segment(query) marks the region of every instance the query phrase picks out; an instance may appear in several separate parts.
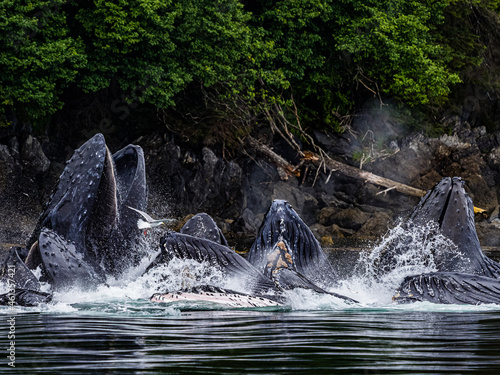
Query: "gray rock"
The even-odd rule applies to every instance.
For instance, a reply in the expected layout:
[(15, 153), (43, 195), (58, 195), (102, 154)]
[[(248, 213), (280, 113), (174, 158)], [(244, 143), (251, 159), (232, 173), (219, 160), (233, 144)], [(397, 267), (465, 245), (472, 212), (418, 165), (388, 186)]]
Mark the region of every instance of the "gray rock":
[(42, 174), (47, 172), (51, 164), (49, 159), (45, 155), (42, 149), (38, 140), (29, 135), (24, 142), (21, 148), (21, 158), (23, 162), (24, 167), (28, 170), (28, 173), (34, 176)]
[(356, 208), (350, 208), (341, 211), (337, 213), (330, 217), (330, 224), (337, 224), (339, 227), (356, 231), (360, 229), (368, 220), (370, 218), (370, 214), (368, 214)]

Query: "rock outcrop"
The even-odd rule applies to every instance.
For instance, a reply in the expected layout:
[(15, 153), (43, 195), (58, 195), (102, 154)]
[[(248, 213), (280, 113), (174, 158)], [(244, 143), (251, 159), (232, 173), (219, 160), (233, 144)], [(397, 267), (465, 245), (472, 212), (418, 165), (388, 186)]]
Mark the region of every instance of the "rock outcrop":
[(22, 138), (14, 136), (8, 137), (4, 143), (0, 145), (0, 243), (23, 243), (28, 238), (36, 223), (45, 203), (48, 199), (50, 193), (56, 182), (55, 176), (51, 171), (51, 163), (44, 153), (38, 140), (30, 135)]
[[(160, 135), (146, 135), (132, 142), (143, 147), (145, 153), (149, 191), (149, 211), (154, 215), (182, 218), (198, 212), (207, 212), (216, 219), (218, 225), (226, 232), (229, 242), (242, 250), (252, 241), (272, 200), (287, 199), (321, 242), (327, 247), (343, 239), (368, 240), (379, 238), (398, 219), (418, 203), (419, 197), (409, 196), (332, 171), (305, 161), (299, 168), (300, 176), (288, 175), (274, 165), (272, 160), (250, 149), (229, 161), (208, 147), (196, 147), (176, 139), (174, 135), (167, 133)], [(467, 183), (466, 188), (476, 206), (487, 210), (487, 217), (478, 216), (477, 223), (481, 243), (485, 246), (500, 246), (499, 196), (500, 192), (500, 133), (487, 133), (483, 127), (472, 128), (458, 119), (450, 119), (447, 124), (448, 134), (433, 139), (418, 133), (404, 137), (397, 130), (396, 120), (389, 116), (380, 116), (381, 121), (389, 122), (371, 130), (367, 121), (362, 122), (357, 132), (340, 135), (326, 132), (315, 132), (315, 141), (337, 161), (359, 167), (361, 161), (356, 157), (367, 149), (362, 131), (371, 133), (372, 142), (377, 142), (377, 137), (383, 138), (382, 146), (384, 150), (374, 157), (364, 160), (363, 169), (383, 177), (424, 190), (429, 189), (445, 176), (461, 176)], [(56, 183), (62, 160), (48, 160), (36, 137), (4, 137), (0, 143), (0, 242), (22, 242), (28, 235)], [(275, 136), (275, 142), (269, 145), (272, 150), (294, 165), (300, 164), (300, 157)], [(387, 128), (390, 134), (383, 139)], [(51, 146), (45, 141), (44, 147)]]

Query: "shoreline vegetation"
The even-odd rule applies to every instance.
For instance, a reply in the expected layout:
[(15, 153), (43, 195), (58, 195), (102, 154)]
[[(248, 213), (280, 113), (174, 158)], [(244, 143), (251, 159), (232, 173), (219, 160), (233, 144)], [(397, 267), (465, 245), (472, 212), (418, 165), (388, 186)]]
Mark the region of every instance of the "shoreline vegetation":
[[(290, 132), (307, 142), (311, 129), (341, 132), (348, 130), (354, 116), (370, 98), (375, 98), (383, 108), (389, 97), (391, 105), (414, 119), (405, 123), (408, 131), (423, 130), (431, 134), (447, 132), (438, 121), (445, 114), (462, 114), (464, 106), (478, 106), (498, 97), (500, 4), (497, 0), (383, 1), (348, 1), (318, 0), (299, 2), (287, 0), (250, 2), (233, 0), (176, 2), (172, 1), (131, 0), (118, 2), (49, 0), (29, 2), (4, 2), (0, 7), (2, 18), (0, 39), (2, 82), (0, 89), (0, 123), (4, 126), (22, 124), (33, 127), (33, 132), (78, 133), (83, 129), (139, 134), (152, 128), (166, 127), (193, 141), (202, 142), (209, 138), (221, 148), (234, 151), (247, 134), (256, 134), (261, 128), (286, 135)], [(476, 115), (489, 130), (498, 129), (498, 122), (484, 104)]]

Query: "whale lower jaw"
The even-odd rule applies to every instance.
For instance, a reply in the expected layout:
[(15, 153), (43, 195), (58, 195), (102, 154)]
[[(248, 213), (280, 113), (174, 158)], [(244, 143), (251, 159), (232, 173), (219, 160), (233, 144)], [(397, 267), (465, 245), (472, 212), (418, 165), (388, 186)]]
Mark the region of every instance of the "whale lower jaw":
[(150, 301), (164, 303), (187, 302), (199, 302), (219, 304), (226, 307), (237, 308), (279, 307), (283, 305), (278, 302), (262, 297), (255, 297), (248, 295), (232, 292), (221, 290), (217, 292), (204, 292), (206, 291), (193, 292), (154, 293), (150, 300)]
[(500, 304), (500, 280), (484, 276), (451, 272), (436, 272), (406, 277), (402, 284), (398, 289), (393, 297), (393, 301), (399, 303), (421, 302), (425, 301), (442, 304), (466, 304), (470, 305), (489, 304)]

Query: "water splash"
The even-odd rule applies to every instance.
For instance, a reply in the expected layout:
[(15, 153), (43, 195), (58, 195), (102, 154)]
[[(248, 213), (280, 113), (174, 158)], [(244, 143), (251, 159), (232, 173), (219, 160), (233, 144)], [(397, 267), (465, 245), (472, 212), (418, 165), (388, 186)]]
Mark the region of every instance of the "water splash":
[[(496, 305), (470, 306), (444, 306), (421, 301), (411, 305), (397, 305), (392, 303), (392, 295), (406, 276), (437, 271), (443, 263), (462, 256), (453, 242), (441, 234), (437, 225), (431, 222), (425, 225), (415, 226), (401, 223), (388, 232), (379, 242), (362, 253), (355, 265), (355, 273), (329, 290), (353, 298), (361, 303), (354, 305), (329, 294), (319, 294), (309, 290), (299, 289), (285, 292), (285, 306), (279, 309), (304, 310), (374, 309), (390, 310), (457, 311), (487, 310), (500, 308)], [(157, 292), (164, 293), (204, 285), (212, 285), (244, 293), (248, 292), (245, 282), (236, 278), (228, 279), (221, 270), (207, 264), (189, 260), (182, 260), (175, 258), (167, 264), (160, 265), (145, 273), (147, 268), (160, 252), (158, 245), (162, 231), (152, 231), (142, 238), (133, 252), (141, 255), (140, 262), (130, 267), (120, 276), (116, 278), (107, 277), (107, 285), (102, 285), (93, 291), (83, 291), (74, 288), (54, 293), (54, 303), (40, 306), (34, 309), (39, 312), (146, 316), (161, 315), (177, 315), (184, 309), (222, 309), (224, 307), (190, 302), (185, 305), (168, 305), (149, 302), (149, 297)], [(33, 311), (33, 308), (19, 308), (19, 311)], [(41, 290), (47, 290), (49, 286), (45, 283)], [(35, 270), (35, 275), (40, 276), (40, 272)]]
[(156, 292), (176, 292), (174, 291), (189, 289), (204, 285), (225, 286), (225, 281), (222, 271), (204, 262), (200, 263), (189, 259), (184, 260), (173, 258), (169, 263), (158, 266), (151, 270), (142, 277), (144, 283), (149, 286)]
[(349, 308), (354, 305), (345, 300), (328, 294), (323, 294), (317, 293), (311, 290), (296, 288), (298, 289), (289, 290), (284, 293), (284, 295), (286, 302), (286, 306), (293, 310), (337, 310)]
[(336, 291), (342, 293), (364, 303), (390, 303), (394, 292), (400, 285), (405, 277), (418, 274), (438, 271), (443, 264), (457, 258), (463, 257), (455, 244), (441, 233), (436, 223), (431, 222), (417, 226), (410, 223), (400, 223), (392, 229), (372, 248), (362, 252), (355, 266), (354, 276), (341, 282), (341, 288)]

